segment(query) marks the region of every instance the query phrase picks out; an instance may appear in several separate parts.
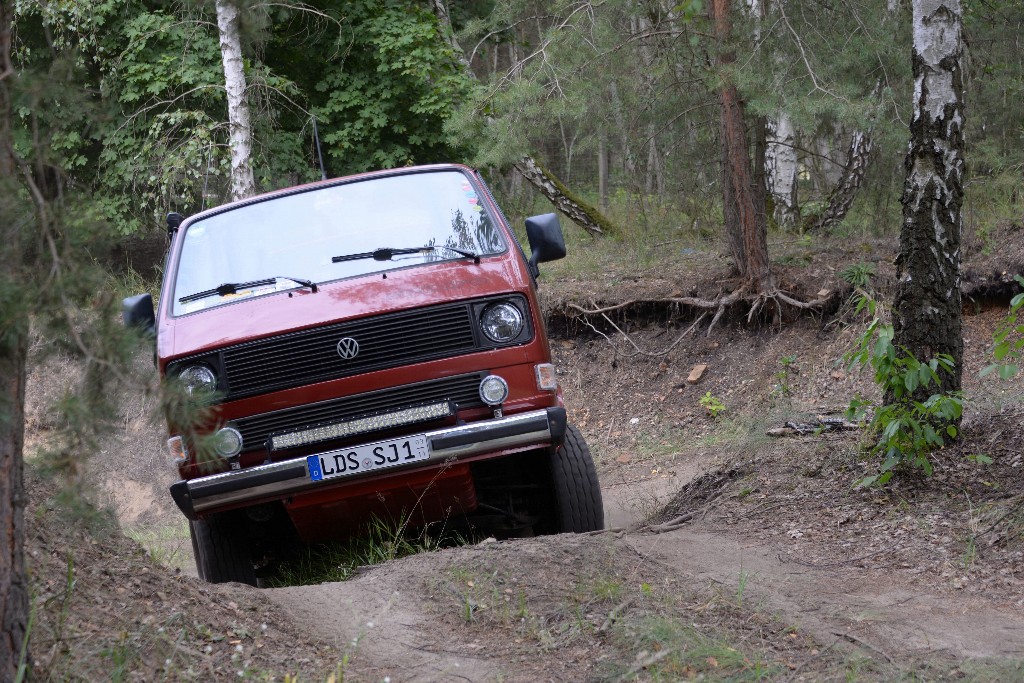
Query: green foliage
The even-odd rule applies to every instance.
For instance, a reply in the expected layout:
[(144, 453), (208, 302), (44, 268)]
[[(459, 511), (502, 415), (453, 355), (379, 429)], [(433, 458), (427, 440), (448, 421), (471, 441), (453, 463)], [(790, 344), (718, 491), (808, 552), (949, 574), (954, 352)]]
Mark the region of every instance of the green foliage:
[(874, 265), (866, 262), (858, 262), (860, 263), (852, 264), (840, 272), (839, 275), (842, 279), (852, 286), (864, 290), (869, 290), (871, 285), (871, 280), (874, 276), (876, 271)]
[(784, 397), (788, 397), (792, 394), (791, 374), (800, 372), (796, 366), (797, 356), (794, 354), (785, 356), (780, 359), (781, 370), (776, 373), (776, 377), (777, 383), (773, 391)]
[(428, 9), (405, 0), (361, 1), (344, 3), (345, 24), (340, 47), (340, 58), (333, 63), (319, 65), (320, 78), (315, 85), (316, 93), (322, 93), (313, 111), (323, 123), (323, 139), (335, 172), (348, 173), (427, 162), (452, 161), (462, 143), (451, 144), (442, 127), (453, 109), (468, 93), (470, 81), (453, 51), (441, 37), (437, 21)]
[(726, 409), (725, 404), (717, 397), (708, 391), (697, 401), (708, 413), (711, 417), (717, 419)]
[[(1018, 373), (1021, 360), (1024, 355), (1024, 324), (1018, 321), (1020, 310), (1024, 305), (1024, 293), (1020, 293), (1012, 298), (1008, 315), (999, 325), (993, 335), (993, 343), (992, 354), (995, 362), (985, 367), (980, 373), (983, 377), (997, 370), (1000, 379), (1009, 379)], [(1024, 287), (1024, 278), (1018, 275), (1014, 277), (1020, 286)]]
[[(855, 347), (844, 358), (850, 367), (869, 366), (873, 369), (875, 383), (886, 398), (885, 405), (876, 406), (870, 422), (871, 431), (877, 438), (869, 451), (884, 458), (877, 474), (866, 477), (858, 483), (862, 486), (887, 483), (897, 468), (903, 466), (920, 469), (929, 476), (933, 469), (928, 457), (930, 452), (945, 445), (946, 439), (956, 439), (962, 410), (962, 397), (959, 393), (942, 393), (940, 373), (952, 373), (954, 366), (952, 356), (941, 354), (926, 362), (921, 362), (905, 350), (893, 345), (893, 326), (875, 318), (858, 340)], [(849, 419), (861, 419), (871, 403), (858, 396), (851, 401), (847, 414)], [(873, 301), (866, 305), (874, 313)], [(937, 392), (927, 395), (933, 387)]]

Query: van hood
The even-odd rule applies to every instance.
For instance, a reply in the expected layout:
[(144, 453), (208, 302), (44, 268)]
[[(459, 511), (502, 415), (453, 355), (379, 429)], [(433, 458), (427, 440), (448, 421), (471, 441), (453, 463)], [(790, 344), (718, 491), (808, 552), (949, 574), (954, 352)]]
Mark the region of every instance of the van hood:
[(316, 294), (301, 286), (295, 289), (243, 300), (175, 318), (165, 317), (161, 324), (157, 342), (158, 355), (163, 363), (177, 358), (280, 334), (342, 321), (455, 301), (528, 289), (529, 276), (511, 249), (501, 256), (486, 259), (475, 265), (471, 260), (457, 260), (363, 276), (319, 285)]

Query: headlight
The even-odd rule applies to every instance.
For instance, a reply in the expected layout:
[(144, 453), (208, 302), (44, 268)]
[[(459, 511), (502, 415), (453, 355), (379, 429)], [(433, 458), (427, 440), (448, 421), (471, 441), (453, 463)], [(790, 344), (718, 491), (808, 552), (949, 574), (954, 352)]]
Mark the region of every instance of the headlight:
[(215, 373), (207, 365), (188, 365), (179, 372), (179, 377), (184, 383), (190, 395), (194, 394), (197, 389), (201, 389), (210, 392), (217, 390), (217, 378)]
[(489, 406), (497, 406), (503, 403), (507, 399), (509, 392), (509, 388), (504, 379), (496, 375), (489, 375), (482, 380), (479, 389), (479, 394), (482, 401)]
[(490, 340), (500, 343), (508, 342), (516, 338), (521, 332), (523, 328), (523, 315), (517, 307), (509, 303), (496, 303), (485, 308), (481, 315), (480, 321), (483, 332)]

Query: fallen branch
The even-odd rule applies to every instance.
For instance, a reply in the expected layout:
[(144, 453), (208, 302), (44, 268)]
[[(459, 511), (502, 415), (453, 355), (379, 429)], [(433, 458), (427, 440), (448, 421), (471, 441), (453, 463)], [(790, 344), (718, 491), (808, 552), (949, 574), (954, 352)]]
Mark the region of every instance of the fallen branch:
[(645, 652), (639, 653), (637, 661), (617, 680), (620, 682), (626, 681), (631, 679), (633, 675), (644, 669), (645, 669), (666, 657), (672, 652), (672, 648), (667, 648), (646, 657), (640, 658), (639, 654), (645, 654)]
[(841, 418), (828, 418), (819, 416), (813, 422), (805, 423), (799, 423), (788, 421), (783, 426), (770, 429), (766, 431), (766, 435), (778, 437), (794, 435), (817, 434), (827, 432), (859, 429), (859, 425)]
[(618, 620), (621, 615), (633, 602), (633, 598), (629, 598), (612, 609), (603, 623), (597, 630), (598, 633), (604, 633), (614, 622)]

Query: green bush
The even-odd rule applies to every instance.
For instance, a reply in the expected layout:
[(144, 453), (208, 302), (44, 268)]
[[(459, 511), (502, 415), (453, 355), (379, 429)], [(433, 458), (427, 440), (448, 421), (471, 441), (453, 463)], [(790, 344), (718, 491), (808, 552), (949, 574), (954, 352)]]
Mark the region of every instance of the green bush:
[[(869, 366), (874, 370), (874, 381), (886, 398), (885, 404), (875, 407), (869, 426), (876, 439), (869, 449), (871, 454), (885, 457), (878, 472), (859, 481), (858, 485), (886, 484), (899, 466), (921, 469), (930, 476), (933, 469), (928, 457), (930, 452), (945, 445), (946, 439), (955, 439), (958, 433), (957, 425), (962, 414), (962, 395), (958, 392), (942, 393), (940, 374), (954, 371), (954, 359), (947, 354), (940, 354), (926, 362), (921, 362), (905, 349), (893, 344), (893, 325), (883, 323), (877, 316), (871, 323), (845, 358), (850, 367)], [(851, 402), (847, 413), (848, 419), (862, 419), (871, 402), (857, 396)], [(858, 312), (866, 307), (875, 315), (874, 301), (862, 297), (858, 304)], [(937, 390), (922, 401), (915, 399), (932, 386)]]

